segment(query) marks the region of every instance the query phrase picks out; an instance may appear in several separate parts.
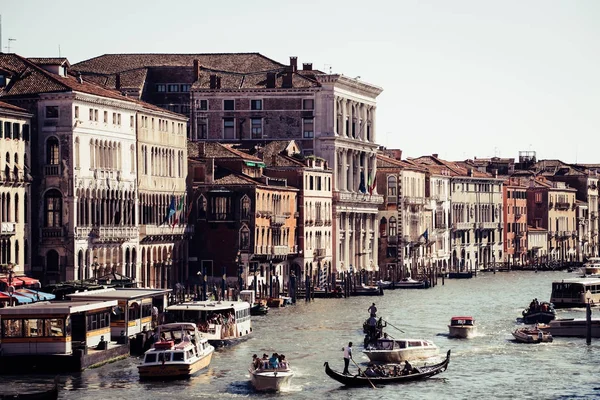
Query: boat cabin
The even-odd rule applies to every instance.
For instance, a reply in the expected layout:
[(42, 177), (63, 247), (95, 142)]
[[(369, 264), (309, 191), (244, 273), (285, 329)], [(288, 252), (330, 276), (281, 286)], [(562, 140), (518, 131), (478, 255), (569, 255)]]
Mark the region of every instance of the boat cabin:
[(452, 316), (450, 325), (453, 326), (472, 326), (474, 325), (474, 321), (473, 317), (453, 317)]
[[(107, 288), (109, 289), (94, 290), (67, 295), (72, 301), (91, 300), (116, 300), (118, 303), (110, 322), (110, 334), (112, 340), (118, 340), (120, 336), (130, 337), (146, 330), (150, 331), (160, 322), (157, 320), (153, 321), (152, 311), (155, 306), (160, 314), (167, 305), (167, 297), (171, 289), (116, 288)], [(158, 319), (157, 315), (154, 319)]]
[(600, 279), (581, 278), (583, 279), (566, 279), (559, 281), (552, 282), (552, 289), (550, 301), (554, 306), (555, 308), (574, 307), (585, 307), (588, 301), (593, 305), (596, 305), (600, 303)]
[(3, 355), (72, 354), (74, 348), (78, 344), (83, 347), (91, 348), (108, 338), (110, 331), (110, 319), (112, 311), (117, 305), (117, 301), (78, 301), (40, 302), (14, 307), (0, 308), (0, 327), (1, 351)]

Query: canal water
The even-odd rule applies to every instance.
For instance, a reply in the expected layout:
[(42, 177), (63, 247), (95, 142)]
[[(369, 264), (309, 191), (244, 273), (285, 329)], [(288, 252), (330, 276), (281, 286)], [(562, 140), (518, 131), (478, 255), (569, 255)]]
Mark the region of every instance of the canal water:
[[(516, 319), (532, 299), (549, 300), (552, 281), (576, 276), (565, 272), (505, 272), (495, 274), (483, 273), (470, 280), (447, 280), (433, 289), (387, 291), (383, 297), (355, 297), (347, 299), (318, 299), (309, 303), (300, 300), (297, 305), (273, 310), (265, 317), (253, 317), (254, 336), (244, 343), (217, 351), (208, 370), (189, 380), (165, 383), (139, 383), (136, 365), (140, 360), (131, 358), (77, 374), (61, 376), (61, 399), (229, 399), (262, 397), (292, 399), (466, 399), (579, 399), (600, 398), (600, 340), (593, 340), (589, 347), (582, 338), (555, 338), (553, 343), (530, 345), (513, 342), (511, 333), (517, 326)], [(368, 316), (367, 309), (374, 300), (379, 310), (378, 314), (406, 333), (388, 326), (387, 331), (394, 338), (406, 337), (432, 339), (440, 348), (440, 358), (451, 348), (452, 356), (448, 370), (426, 381), (384, 387), (345, 389), (324, 374), (323, 361), (329, 361), (333, 369), (343, 370), (342, 347), (349, 341), (354, 341), (354, 357), (357, 362), (367, 362), (360, 350), (362, 339), (362, 323)], [(255, 394), (249, 384), (248, 368), (252, 354), (284, 353), (296, 372), (290, 389), (280, 394)], [(479, 335), (469, 340), (448, 339), (447, 328), (451, 316), (470, 315), (476, 319)], [(0, 385), (12, 381), (38, 381), (44, 378), (0, 376)], [(558, 310), (559, 317), (585, 317), (585, 310)], [(600, 310), (596, 309), (593, 317), (600, 317)]]

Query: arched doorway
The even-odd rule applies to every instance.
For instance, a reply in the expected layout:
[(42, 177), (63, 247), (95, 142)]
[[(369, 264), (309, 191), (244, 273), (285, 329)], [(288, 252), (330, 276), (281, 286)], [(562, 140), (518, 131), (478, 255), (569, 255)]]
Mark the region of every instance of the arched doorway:
[(59, 255), (57, 251), (52, 249), (47, 252), (46, 257), (46, 276), (49, 283), (53, 283), (57, 282), (61, 280), (61, 274), (59, 262)]

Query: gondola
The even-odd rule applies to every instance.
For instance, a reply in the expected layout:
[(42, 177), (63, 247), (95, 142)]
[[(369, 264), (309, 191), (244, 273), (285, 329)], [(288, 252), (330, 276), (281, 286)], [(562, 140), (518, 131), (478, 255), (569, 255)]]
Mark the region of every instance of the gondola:
[(54, 400), (58, 399), (58, 381), (56, 378), (53, 387), (46, 390), (38, 391), (27, 391), (12, 393), (0, 393), (0, 400), (10, 400), (14, 399), (23, 400)]
[(333, 379), (347, 386), (367, 386), (381, 384), (403, 383), (425, 379), (438, 374), (446, 370), (450, 360), (451, 351), (448, 349), (446, 359), (440, 363), (428, 366), (416, 367), (413, 369), (413, 373), (405, 375), (382, 377), (369, 377), (357, 375), (345, 375), (330, 368), (328, 362), (324, 363), (326, 374)]

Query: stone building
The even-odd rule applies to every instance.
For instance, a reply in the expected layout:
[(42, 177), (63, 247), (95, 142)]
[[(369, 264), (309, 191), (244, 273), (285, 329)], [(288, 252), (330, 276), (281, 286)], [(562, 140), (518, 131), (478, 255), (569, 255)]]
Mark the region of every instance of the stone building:
[[(163, 131), (184, 137), (186, 118), (94, 84), (69, 74), (70, 65), (65, 58), (46, 58), (26, 59), (13, 54), (1, 54), (0, 67), (8, 77), (2, 96), (7, 101), (27, 109), (33, 114), (31, 134), (32, 142), (31, 170), (37, 190), (31, 194), (32, 214), (32, 273), (46, 283), (68, 280), (78, 280), (94, 278), (110, 272), (117, 272), (149, 285), (166, 286), (168, 282), (149, 282), (140, 269), (139, 185), (137, 159), (138, 114), (148, 116), (147, 120), (163, 120)], [(168, 161), (163, 157), (162, 169), (171, 162), (174, 169), (177, 165), (177, 157)], [(163, 214), (166, 210), (154, 202), (154, 213)], [(160, 146), (161, 155), (163, 148), (173, 148), (173, 142)], [(149, 186), (148, 191), (157, 189)]]
[[(30, 147), (31, 133), (31, 121), (32, 115), (24, 109), (0, 101), (0, 154), (5, 160), (4, 168), (0, 173), (0, 225), (0, 273), (11, 271), (16, 275), (23, 275), (31, 272), (31, 244), (30, 187), (31, 177), (29, 167), (31, 159)], [(0, 69), (0, 86), (5, 87), (7, 77)]]
[(504, 182), (503, 189), (503, 215), (504, 237), (504, 258), (502, 261), (515, 265), (524, 265), (528, 260), (527, 253), (529, 248), (527, 244), (527, 187), (521, 184), (521, 180), (517, 178), (509, 178)]

